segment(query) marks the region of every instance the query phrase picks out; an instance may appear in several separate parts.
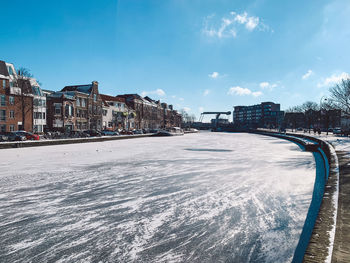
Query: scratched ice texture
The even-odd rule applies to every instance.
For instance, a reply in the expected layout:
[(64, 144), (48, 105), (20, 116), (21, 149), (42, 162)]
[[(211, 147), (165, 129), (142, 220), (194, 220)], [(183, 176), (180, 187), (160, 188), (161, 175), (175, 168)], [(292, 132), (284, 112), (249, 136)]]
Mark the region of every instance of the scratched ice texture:
[(311, 153), (303, 152), (296, 144), (280, 139), (250, 134), (214, 133), (205, 132), (183, 136), (156, 138), (144, 138), (79, 144), (0, 150), (0, 262), (291, 262), (311, 200), (315, 175), (315, 162)]

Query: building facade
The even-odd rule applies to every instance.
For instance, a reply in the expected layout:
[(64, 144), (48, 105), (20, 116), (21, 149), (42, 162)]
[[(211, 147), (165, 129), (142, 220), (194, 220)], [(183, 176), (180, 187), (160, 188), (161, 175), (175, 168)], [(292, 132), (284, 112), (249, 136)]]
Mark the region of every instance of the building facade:
[(45, 131), (46, 127), (46, 97), (43, 93), (40, 86), (34, 78), (29, 78), (33, 96), (33, 132), (38, 133), (42, 133)]
[(128, 107), (135, 111), (135, 129), (156, 129), (168, 127), (180, 127), (182, 122), (182, 116), (177, 111), (173, 109), (173, 106), (159, 101), (152, 100), (151, 98), (147, 97), (144, 98), (137, 94), (126, 94), (118, 96), (124, 98)]
[(284, 112), (280, 110), (280, 104), (276, 104), (272, 102), (265, 102), (256, 105), (246, 106), (235, 106), (233, 114), (233, 121), (235, 125), (243, 127), (255, 128), (258, 127), (273, 128), (280, 127), (282, 124)]
[(76, 130), (75, 105), (76, 98), (73, 93), (67, 92), (54, 92), (47, 95), (47, 126), (50, 131), (57, 131), (65, 133)]
[[(21, 90), (19, 83), (24, 86), (24, 82), (25, 81), (19, 81), (16, 71), (13, 64), (0, 61), (0, 132), (21, 130), (32, 131), (33, 129), (33, 97), (29, 92), (25, 92), (24, 93), (25, 89)], [(29, 85), (27, 81), (25, 85)]]
[[(81, 125), (80, 128), (82, 131), (86, 127), (90, 130), (102, 130), (102, 100), (99, 93), (98, 86), (98, 82), (94, 80), (91, 84), (83, 85), (66, 86), (62, 90), (62, 92), (73, 92), (75, 96), (78, 100), (79, 96), (82, 99), (81, 104), (79, 100), (81, 116), (79, 121)], [(86, 98), (86, 102), (85, 107), (81, 105)], [(80, 95), (85, 93), (86, 97)], [(84, 123), (86, 119), (86, 125)], [(86, 113), (87, 110), (87, 115)]]

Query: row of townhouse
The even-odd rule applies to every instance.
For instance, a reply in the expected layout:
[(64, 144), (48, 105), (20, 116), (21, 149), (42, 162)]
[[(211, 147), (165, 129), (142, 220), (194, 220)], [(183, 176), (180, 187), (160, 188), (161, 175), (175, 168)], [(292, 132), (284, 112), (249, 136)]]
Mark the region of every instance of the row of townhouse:
[(13, 64), (0, 61), (0, 85), (1, 89), (0, 96), (0, 131), (6, 131), (25, 130), (40, 133), (47, 131), (58, 131), (62, 132), (107, 129), (111, 130), (122, 129), (157, 129), (167, 127), (180, 126), (182, 121), (182, 116), (170, 105), (153, 100), (148, 97), (142, 97), (137, 94), (127, 94), (115, 96), (100, 94), (97, 81), (93, 81), (92, 84), (67, 86), (59, 91), (45, 90), (41, 88), (37, 81), (33, 78), (18, 76)]

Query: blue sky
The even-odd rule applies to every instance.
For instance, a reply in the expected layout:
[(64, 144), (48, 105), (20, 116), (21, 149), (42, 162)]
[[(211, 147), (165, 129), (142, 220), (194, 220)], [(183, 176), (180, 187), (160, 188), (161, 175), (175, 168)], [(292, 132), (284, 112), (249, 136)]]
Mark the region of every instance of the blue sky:
[(346, 0), (283, 1), (273, 0), (240, 1), (224, 0), (145, 0), (97, 1), (93, 0), (27, 1), (14, 0), (1, 2), (2, 32), (0, 36), (0, 59), (28, 68), (46, 89), (59, 90), (66, 85), (90, 83), (93, 79), (99, 81), (101, 93), (113, 95), (128, 93), (138, 93), (173, 104), (176, 109), (184, 109), (198, 117), (201, 111), (229, 111), (236, 105), (248, 105), (268, 101), (281, 103), (282, 110), (309, 100), (318, 102), (322, 96), (327, 95), (329, 87), (348, 75), (350, 64), (349, 46), (350, 34), (350, 2)]

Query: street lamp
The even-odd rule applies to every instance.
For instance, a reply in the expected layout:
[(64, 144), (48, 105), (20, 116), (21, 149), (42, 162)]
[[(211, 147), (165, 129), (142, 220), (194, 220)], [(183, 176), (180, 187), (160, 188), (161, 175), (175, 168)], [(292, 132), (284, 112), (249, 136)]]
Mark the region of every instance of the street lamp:
[[(320, 105), (321, 121), (322, 119), (322, 103), (327, 102), (327, 98), (324, 96), (322, 96), (320, 100)], [(326, 126), (326, 135), (328, 135), (328, 112), (326, 108), (325, 110)]]

